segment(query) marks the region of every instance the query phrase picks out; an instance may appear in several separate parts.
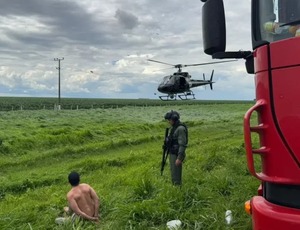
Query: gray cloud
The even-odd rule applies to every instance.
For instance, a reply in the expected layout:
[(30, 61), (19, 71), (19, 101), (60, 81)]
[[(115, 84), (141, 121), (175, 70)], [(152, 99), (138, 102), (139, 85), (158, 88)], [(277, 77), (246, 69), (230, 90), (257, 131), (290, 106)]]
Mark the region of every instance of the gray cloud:
[(138, 18), (131, 13), (118, 9), (116, 12), (115, 16), (117, 19), (120, 25), (127, 29), (132, 29), (138, 26), (139, 22), (138, 23)]

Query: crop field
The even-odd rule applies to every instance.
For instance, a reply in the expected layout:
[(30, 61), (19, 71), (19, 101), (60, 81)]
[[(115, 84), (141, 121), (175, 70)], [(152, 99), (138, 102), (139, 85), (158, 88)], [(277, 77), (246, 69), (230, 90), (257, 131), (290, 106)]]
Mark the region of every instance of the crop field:
[[(62, 109), (67, 110), (92, 109), (118, 108), (126, 106), (142, 107), (149, 106), (183, 105), (208, 104), (220, 104), (229, 103), (233, 104), (246, 103), (253, 103), (253, 101), (234, 101), (218, 100), (220, 101), (212, 100), (188, 100), (184, 101), (180, 100), (167, 101), (163, 101), (156, 99), (110, 99), (88, 98), (61, 98), (60, 103)], [(58, 103), (58, 98), (32, 97), (0, 97), (0, 111), (27, 110), (56, 110)]]
[[(135, 106), (126, 106), (80, 110), (16, 110), (0, 112), (0, 119), (2, 130), (0, 134), (0, 208), (0, 229), (17, 229), (21, 230), (54, 229), (85, 229), (166, 229), (166, 223), (177, 218), (183, 222), (182, 229), (203, 229), (207, 230), (228, 229), (251, 230), (251, 220), (244, 210), (244, 202), (256, 194), (259, 182), (249, 174), (247, 167), (244, 146), (242, 125), (244, 113), (251, 107), (252, 103), (228, 103), (206, 103)], [(166, 165), (163, 176), (160, 175), (160, 168), (164, 131), (168, 124), (163, 118), (165, 113), (172, 109), (181, 113), (181, 119), (189, 128), (189, 143), (183, 168), (183, 183), (182, 188), (171, 186), (169, 164)], [(57, 225), (54, 220), (63, 214), (63, 207), (67, 205), (66, 194), (71, 188), (67, 180), (68, 174), (74, 170), (81, 174), (81, 182), (90, 184), (97, 192), (101, 201), (100, 212), (101, 220), (99, 224), (81, 222), (74, 224)], [(225, 222), (225, 212), (228, 208), (233, 212), (233, 222), (229, 227)]]

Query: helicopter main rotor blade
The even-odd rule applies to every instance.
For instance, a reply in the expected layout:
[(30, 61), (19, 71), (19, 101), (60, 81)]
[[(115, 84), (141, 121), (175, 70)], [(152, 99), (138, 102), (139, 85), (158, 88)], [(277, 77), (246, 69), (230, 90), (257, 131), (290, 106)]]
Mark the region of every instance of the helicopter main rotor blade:
[(238, 61), (236, 60), (229, 60), (227, 61), (222, 61), (214, 62), (202, 63), (196, 64), (182, 65), (182, 67), (195, 66), (205, 65), (214, 64), (228, 62)]
[(152, 59), (146, 59), (149, 61), (158, 63), (168, 65), (176, 67), (175, 66), (175, 65), (163, 62), (154, 60)]
[(169, 69), (173, 69), (175, 67), (170, 67), (166, 68), (155, 70), (152, 72), (156, 72)]

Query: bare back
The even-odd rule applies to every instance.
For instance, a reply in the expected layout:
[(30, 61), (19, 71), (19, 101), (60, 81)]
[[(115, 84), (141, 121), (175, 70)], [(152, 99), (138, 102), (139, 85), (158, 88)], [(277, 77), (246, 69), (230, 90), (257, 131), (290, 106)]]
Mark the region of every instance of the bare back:
[(93, 217), (98, 216), (98, 213), (99, 199), (96, 193), (92, 187), (87, 184), (78, 184), (80, 185), (74, 187), (68, 192), (67, 197), (71, 210), (82, 217), (86, 219), (92, 219), (89, 217)]

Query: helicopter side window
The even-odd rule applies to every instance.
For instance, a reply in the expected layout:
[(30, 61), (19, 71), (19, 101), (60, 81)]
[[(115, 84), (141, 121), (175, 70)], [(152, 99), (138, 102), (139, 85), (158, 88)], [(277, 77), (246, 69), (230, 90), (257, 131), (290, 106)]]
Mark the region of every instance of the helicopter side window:
[(186, 82), (185, 77), (180, 77), (180, 82), (179, 80), (180, 84), (180, 87), (184, 87)]

